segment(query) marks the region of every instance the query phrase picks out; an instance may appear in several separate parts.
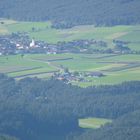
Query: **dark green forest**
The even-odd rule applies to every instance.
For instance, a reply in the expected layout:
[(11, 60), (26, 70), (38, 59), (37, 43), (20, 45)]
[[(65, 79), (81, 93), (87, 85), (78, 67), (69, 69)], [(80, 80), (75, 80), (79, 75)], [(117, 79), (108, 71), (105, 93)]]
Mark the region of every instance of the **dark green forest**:
[[(85, 88), (78, 88), (80, 87), (64, 84), (63, 82), (52, 79), (50, 80), (43, 80), (36, 78), (27, 78), (17, 81), (12, 78), (8, 77), (3, 74), (0, 74), (0, 135), (8, 135), (16, 137), (22, 140), (38, 140), (43, 139), (56, 140), (93, 140), (93, 138), (96, 140), (104, 139), (107, 140), (121, 140), (130, 140), (133, 136), (133, 140), (137, 140), (140, 136), (140, 132), (139, 130), (140, 124), (139, 120), (140, 116), (140, 82), (138, 81), (126, 82), (118, 85), (110, 86), (97, 86)], [(95, 117), (108, 118), (113, 120), (113, 124), (109, 124), (96, 130), (88, 130), (79, 128), (78, 123), (78, 118), (85, 118), (87, 117)]]
[(58, 0), (9, 0), (1, 0), (0, 3), (0, 17), (15, 19), (21, 21), (46, 21), (51, 20), (53, 23), (53, 27), (60, 28), (68, 28), (77, 25), (89, 24), (93, 24), (97, 26), (109, 26), (125, 24), (127, 25), (132, 24), (136, 24), (140, 23), (140, 1), (138, 0)]
[(71, 140), (103, 140), (139, 140), (140, 136), (140, 120), (139, 122), (140, 114), (140, 110), (134, 112), (123, 116), (116, 120), (110, 125), (108, 125), (100, 129), (92, 131), (93, 130), (88, 130), (85, 132), (80, 136), (75, 136), (71, 137)]

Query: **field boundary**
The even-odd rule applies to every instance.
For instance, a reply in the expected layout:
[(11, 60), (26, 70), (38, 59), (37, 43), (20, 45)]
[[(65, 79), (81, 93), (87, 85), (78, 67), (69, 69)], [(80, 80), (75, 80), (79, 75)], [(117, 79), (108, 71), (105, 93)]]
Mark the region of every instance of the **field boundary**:
[(20, 70), (8, 72), (5, 74), (9, 74), (18, 72), (22, 72), (30, 70), (36, 70), (44, 67), (35, 67), (33, 68), (29, 68)]
[(46, 74), (58, 72), (60, 71), (51, 71), (49, 72), (41, 72), (29, 74), (22, 75), (18, 76), (14, 76), (13, 78), (20, 78), (28, 76), (31, 76), (43, 74)]

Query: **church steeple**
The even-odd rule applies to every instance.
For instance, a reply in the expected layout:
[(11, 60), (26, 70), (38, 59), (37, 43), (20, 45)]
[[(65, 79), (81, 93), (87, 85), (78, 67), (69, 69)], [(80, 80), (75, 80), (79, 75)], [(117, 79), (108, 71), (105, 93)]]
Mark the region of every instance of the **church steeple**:
[(30, 47), (35, 47), (35, 40), (33, 38), (31, 44), (30, 42)]

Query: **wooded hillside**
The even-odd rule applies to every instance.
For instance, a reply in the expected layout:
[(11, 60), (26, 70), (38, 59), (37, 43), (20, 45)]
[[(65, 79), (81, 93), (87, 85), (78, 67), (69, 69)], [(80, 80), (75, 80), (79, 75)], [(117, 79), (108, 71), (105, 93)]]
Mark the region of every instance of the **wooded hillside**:
[(26, 21), (42, 21), (51, 20), (53, 23), (54, 27), (61, 28), (71, 27), (71, 26), (83, 24), (93, 24), (98, 25), (96, 26), (103, 25), (110, 26), (120, 24), (135, 24), (140, 23), (140, 16), (139, 12), (140, 2), (139, 0), (75, 0), (42, 0), (9, 0), (3, 0), (5, 1), (0, 1), (0, 17), (4, 17), (11, 18), (18, 20)]
[[(79, 133), (82, 133), (83, 130), (80, 129), (78, 125), (78, 119), (81, 118), (95, 117), (104, 118), (109, 118), (113, 120), (113, 124), (110, 128), (106, 127), (102, 130), (101, 128), (101, 139), (104, 134), (108, 134), (108, 129), (112, 129), (109, 132), (114, 135), (114, 129), (116, 133), (120, 133), (122, 125), (126, 127), (129, 126), (134, 131), (133, 127), (135, 128), (139, 128), (140, 124), (135, 122), (139, 121), (139, 114), (135, 113), (130, 116), (128, 115), (140, 109), (140, 82), (129, 82), (118, 85), (111, 86), (107, 86), (91, 87), (83, 89), (75, 86), (67, 85), (59, 81), (53, 80), (49, 80), (45, 81), (40, 79), (34, 78), (27, 78), (17, 81), (2, 74), (0, 74), (0, 126), (0, 134), (7, 134), (21, 139), (22, 140), (30, 139), (31, 140), (36, 140), (45, 139), (56, 140), (56, 137), (49, 138), (50, 134), (52, 136), (57, 136), (57, 140), (64, 140), (71, 134), (74, 136)], [(91, 140), (92, 138), (98, 136), (95, 131), (91, 131), (93, 132), (88, 134), (87, 140)], [(139, 137), (139, 133), (132, 133), (135, 137)], [(125, 133), (121, 133), (122, 137)], [(125, 118), (128, 120), (125, 123)], [(125, 138), (128, 138), (127, 134)], [(100, 130), (98, 132), (100, 135)], [(81, 138), (84, 139), (84, 136)], [(72, 140), (72, 138), (69, 139)]]

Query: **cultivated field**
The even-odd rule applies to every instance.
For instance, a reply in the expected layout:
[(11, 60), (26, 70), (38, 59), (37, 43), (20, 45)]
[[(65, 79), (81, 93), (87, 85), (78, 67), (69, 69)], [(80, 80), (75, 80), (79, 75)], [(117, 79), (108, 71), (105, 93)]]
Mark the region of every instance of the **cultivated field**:
[(89, 118), (85, 119), (79, 119), (79, 126), (82, 128), (86, 128), (97, 129), (105, 125), (106, 124), (113, 122), (112, 121), (112, 120), (100, 118)]
[[(1, 56), (0, 59), (0, 71), (1, 73), (5, 73), (12, 77), (18, 78), (22, 78), (28, 76), (36, 76), (41, 77), (38, 75), (42, 74), (44, 75), (43, 77), (45, 78), (53, 72), (57, 70), (56, 69), (48, 65), (48, 63), (45, 63), (32, 60), (30, 58), (26, 58), (26, 55), (25, 58), (23, 58), (19, 55), (14, 55), (16, 56)], [(42, 75), (41, 76), (42, 78)]]
[(115, 84), (120, 83), (126, 81), (136, 80), (140, 80), (140, 55), (121, 55), (99, 54), (60, 54), (52, 55), (54, 54), (49, 55), (41, 54), (36, 54), (34, 55), (26, 55), (22, 58), (20, 55), (8, 56), (0, 56), (0, 72), (8, 74), (8, 75), (17, 79), (23, 78), (28, 76), (33, 77), (48, 78), (53, 75), (54, 72), (63, 72), (62, 70), (62, 66), (69, 69), (69, 71), (73, 72), (77, 71), (82, 73), (87, 72), (98, 72), (96, 71), (102, 72), (105, 76), (97, 78), (95, 77), (83, 77), (88, 81), (82, 82), (72, 82), (72, 84), (77, 85), (84, 87), (88, 86), (106, 84)]

